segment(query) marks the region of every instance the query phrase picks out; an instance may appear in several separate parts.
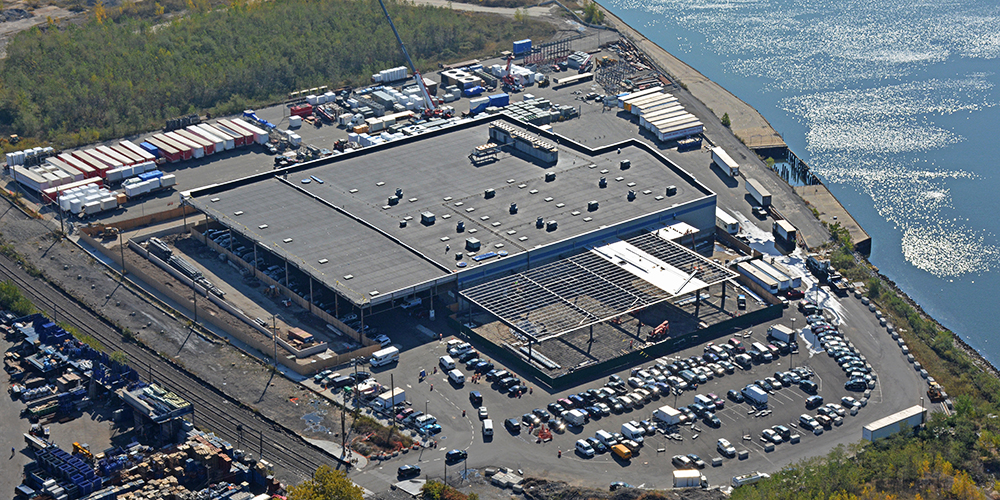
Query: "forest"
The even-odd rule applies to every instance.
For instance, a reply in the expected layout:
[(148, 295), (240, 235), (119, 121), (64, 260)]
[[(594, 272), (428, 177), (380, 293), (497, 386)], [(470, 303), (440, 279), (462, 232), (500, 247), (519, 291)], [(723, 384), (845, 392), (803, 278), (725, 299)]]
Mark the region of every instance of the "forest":
[[(226, 114), (280, 101), (290, 91), (322, 85), (363, 85), (377, 71), (406, 63), (376, 0), (293, 0), (282, 2), (235, 2), (225, 8), (213, 10), (188, 0), (188, 15), (167, 21), (163, 6), (157, 3), (154, 13), (128, 2), (113, 10), (95, 7), (92, 19), (82, 25), (58, 26), (53, 24), (19, 33), (7, 47), (8, 57), (0, 63), (0, 126), (8, 129), (1, 132), (47, 140), (64, 148), (162, 127), (165, 119), (191, 113)], [(416, 65), (423, 70), (435, 68), (438, 62), (496, 54), (517, 39), (550, 36), (555, 30), (545, 22), (529, 20), (515, 21), (492, 14), (475, 14), (390, 0), (389, 9)]]

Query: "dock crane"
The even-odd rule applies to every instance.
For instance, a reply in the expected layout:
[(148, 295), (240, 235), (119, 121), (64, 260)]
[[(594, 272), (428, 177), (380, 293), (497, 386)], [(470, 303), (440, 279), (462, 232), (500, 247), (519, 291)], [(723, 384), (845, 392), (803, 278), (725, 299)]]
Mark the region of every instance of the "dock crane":
[(413, 63), (403, 42), (388, 12), (385, 4), (383, 0), (379, 0), (380, 5), (400, 46), (405, 57), (414, 75), (414, 77), (423, 97), (425, 110), (424, 113), (425, 117), (440, 115), (440, 111), (438, 110), (425, 85), (422, 77)]

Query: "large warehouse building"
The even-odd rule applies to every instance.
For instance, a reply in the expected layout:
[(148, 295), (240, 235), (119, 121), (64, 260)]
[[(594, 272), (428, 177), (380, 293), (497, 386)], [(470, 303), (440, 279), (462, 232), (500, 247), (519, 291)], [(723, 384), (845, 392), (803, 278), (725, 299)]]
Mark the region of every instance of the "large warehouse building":
[[(254, 245), (254, 254), (280, 260), (289, 270), (289, 281), (306, 280), (297, 293), (308, 298), (335, 293), (341, 315), (351, 306), (371, 315), (416, 295), (427, 300), (446, 292), (455, 292), (527, 335), (539, 334), (539, 325), (530, 326), (516, 315), (554, 303), (571, 304), (553, 313), (548, 331), (584, 326), (729, 280), (734, 273), (685, 248), (714, 238), (716, 195), (644, 142), (632, 139), (595, 150), (500, 114), (312, 162), (183, 193), (185, 201)], [(557, 290), (561, 278), (575, 279), (571, 292)], [(522, 297), (515, 299), (508, 285), (513, 276)], [(588, 287), (604, 287), (587, 297)]]

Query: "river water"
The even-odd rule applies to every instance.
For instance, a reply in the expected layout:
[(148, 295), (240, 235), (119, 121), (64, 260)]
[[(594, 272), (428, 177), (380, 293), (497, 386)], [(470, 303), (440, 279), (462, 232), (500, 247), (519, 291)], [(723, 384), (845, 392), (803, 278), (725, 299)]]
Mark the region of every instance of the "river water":
[(758, 109), (873, 237), (872, 262), (940, 322), (961, 336), (995, 365), (1000, 363), (1000, 339), (993, 313), (1000, 311), (1000, 86), (1000, 6), (996, 1), (824, 0), (604, 0), (600, 3), (653, 41)]

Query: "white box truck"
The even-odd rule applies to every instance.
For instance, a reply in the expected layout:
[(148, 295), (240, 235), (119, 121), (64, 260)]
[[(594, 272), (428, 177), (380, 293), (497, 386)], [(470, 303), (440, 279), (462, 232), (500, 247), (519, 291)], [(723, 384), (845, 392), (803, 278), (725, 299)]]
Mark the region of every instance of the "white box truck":
[(756, 179), (748, 178), (746, 180), (746, 189), (761, 207), (767, 207), (771, 205), (771, 193), (764, 188)]
[(453, 369), (448, 372), (449, 379), (457, 385), (461, 385), (464, 384), (465, 380), (464, 374), (460, 370), (456, 369)]
[(716, 206), (716, 226), (730, 234), (738, 234), (740, 227), (739, 222), (731, 215), (720, 208)]
[(796, 331), (793, 329), (780, 324), (771, 326), (768, 330), (768, 337), (783, 341), (784, 342), (791, 343), (795, 342), (796, 336)]
[(707, 487), (708, 485), (706, 477), (697, 470), (673, 470), (673, 488)]
[(400, 388), (395, 388), (390, 391), (387, 391), (377, 396), (374, 401), (374, 405), (383, 409), (388, 409), (393, 407), (398, 404), (405, 402), (405, 391)]
[(680, 420), (681, 412), (673, 407), (665, 405), (654, 411), (653, 416), (656, 420), (662, 422), (666, 425), (676, 425), (680, 424)]
[(908, 428), (913, 429), (925, 422), (926, 411), (922, 406), (914, 406), (871, 423), (863, 427), (863, 439), (869, 441), (874, 441), (888, 436), (901, 431), (904, 423)]
[(641, 445), (644, 440), (644, 430), (634, 426), (629, 423), (623, 423), (620, 431), (622, 435), (629, 439), (633, 440)]

